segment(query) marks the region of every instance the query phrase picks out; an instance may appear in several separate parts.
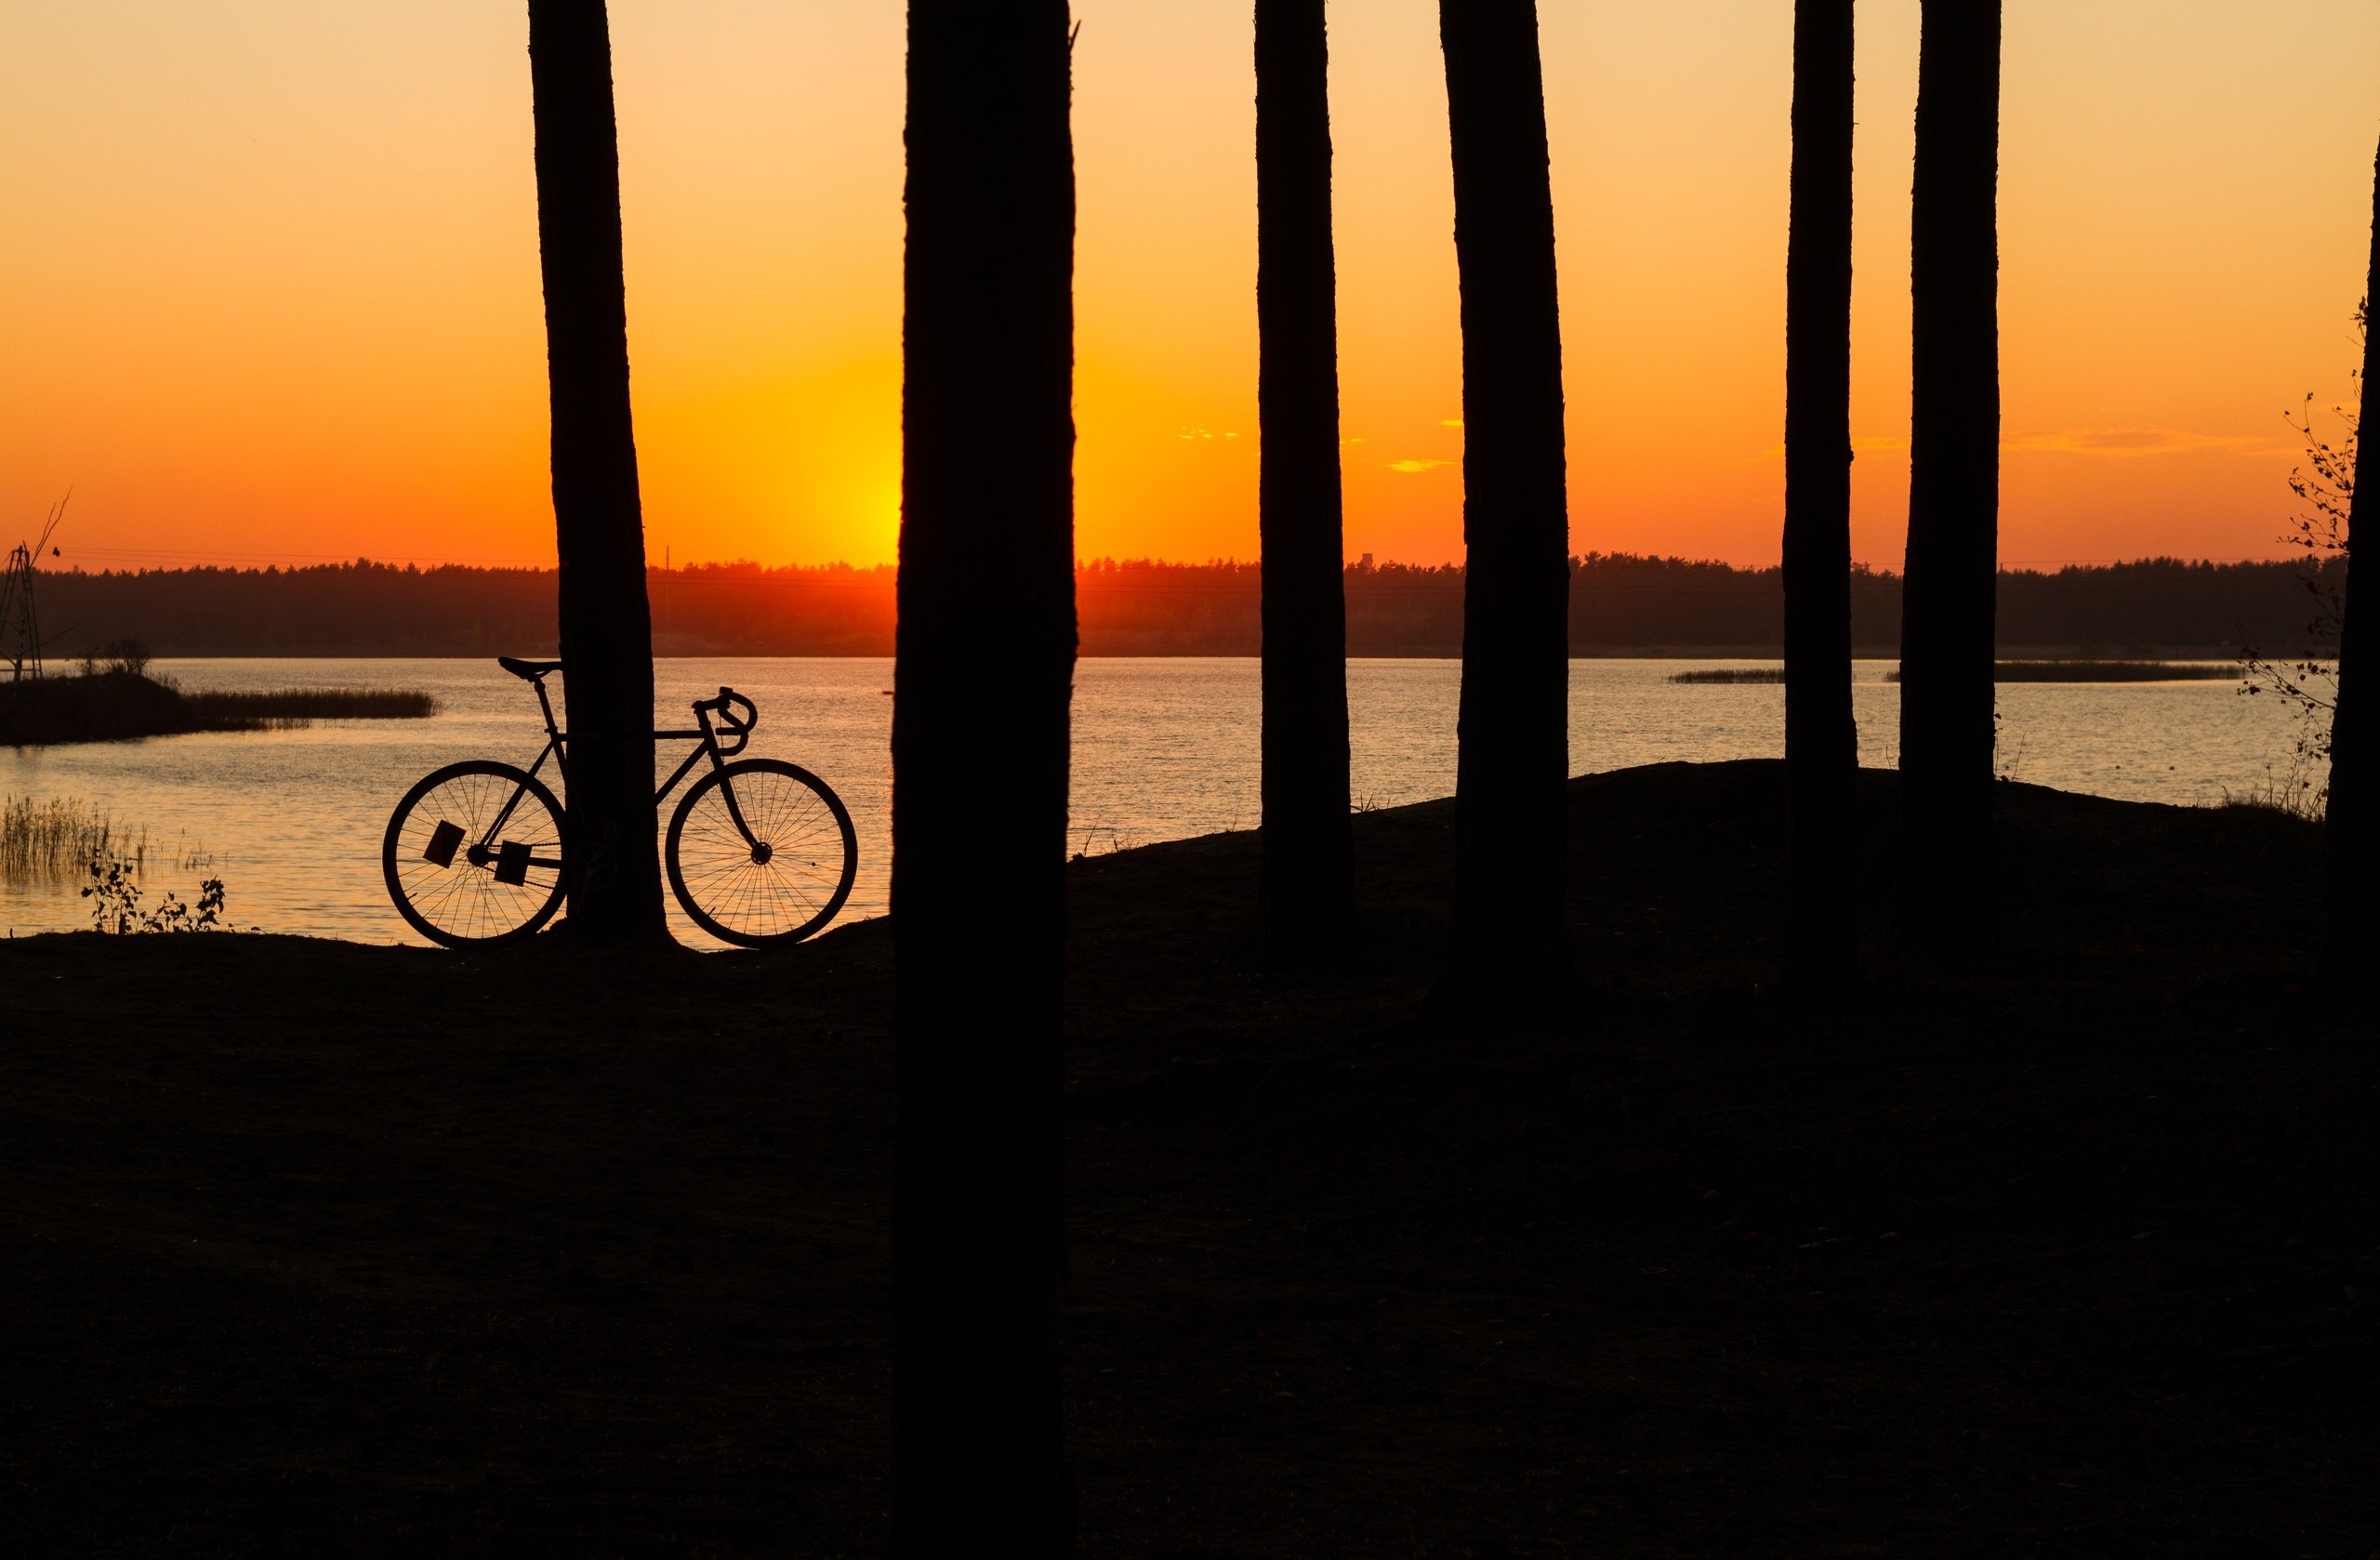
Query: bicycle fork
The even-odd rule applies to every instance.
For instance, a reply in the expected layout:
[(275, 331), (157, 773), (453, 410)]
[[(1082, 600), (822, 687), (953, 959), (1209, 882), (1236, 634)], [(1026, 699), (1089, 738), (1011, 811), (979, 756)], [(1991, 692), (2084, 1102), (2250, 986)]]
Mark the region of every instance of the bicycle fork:
[[(710, 709), (707, 701), (695, 704), (694, 708), (699, 726), (699, 745), (655, 792), (655, 809), (706, 757), (717, 771), (726, 767), (710, 722)], [(745, 817), (731, 781), (722, 779), (719, 787), (734, 825), (750, 851), (755, 864), (766, 864), (774, 848), (757, 836)], [(688, 734), (656, 734), (663, 735), (681, 735)]]

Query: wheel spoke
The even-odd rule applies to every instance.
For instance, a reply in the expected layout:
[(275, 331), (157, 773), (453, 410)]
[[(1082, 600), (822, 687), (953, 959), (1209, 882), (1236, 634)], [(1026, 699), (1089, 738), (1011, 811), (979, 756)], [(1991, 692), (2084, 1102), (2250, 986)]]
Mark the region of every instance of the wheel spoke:
[[(733, 767), (700, 784), (673, 821), (670, 843), (672, 879), (700, 925), (732, 941), (756, 942), (813, 932), (838, 910), (854, 867), (847, 817), (817, 787), (787, 767), (763, 760)], [(765, 860), (756, 860), (755, 843), (764, 848)]]
[[(558, 866), (531, 866), (522, 883), (497, 882), (495, 854), (508, 844), (526, 847), (534, 858), (556, 863), (562, 857), (562, 823), (547, 794), (523, 773), (500, 764), (471, 764), (434, 775), (407, 799), (384, 844), (384, 870), (401, 909), (416, 926), (442, 942), (484, 942), (509, 937), (542, 922), (558, 902), (562, 876)], [(459, 828), (463, 838), (450, 863), (442, 868), (423, 853), (441, 824)], [(481, 865), (471, 861), (474, 851), (483, 854)], [(509, 813), (500, 830), (494, 822)]]

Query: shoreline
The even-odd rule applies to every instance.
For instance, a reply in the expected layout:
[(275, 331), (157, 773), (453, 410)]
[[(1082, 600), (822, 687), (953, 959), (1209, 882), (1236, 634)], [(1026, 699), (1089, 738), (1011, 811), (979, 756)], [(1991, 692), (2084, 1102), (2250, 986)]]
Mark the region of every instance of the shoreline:
[[(2162, 645), (2122, 647), (2062, 644), (2003, 646), (1998, 657), (2004, 661), (2171, 661), (2203, 664), (2236, 664), (2241, 659), (2238, 646)], [(155, 652), (153, 659), (176, 661), (493, 661), (496, 652), (394, 651), (381, 652), (192, 652), (169, 650)], [(1649, 645), (1574, 650), (1567, 658), (1574, 662), (1622, 660), (1699, 660), (1782, 662), (1781, 649), (1737, 645)], [(656, 638), (655, 659), (892, 661), (891, 652), (759, 652), (722, 647), (689, 647), (690, 641), (667, 647)], [(1084, 650), (1077, 657), (1084, 661), (1124, 660), (1260, 661), (1255, 652), (1137, 652)], [(1461, 661), (1459, 645), (1435, 654), (1346, 656), (1350, 664), (1414, 661)], [(1897, 662), (1897, 646), (1863, 646), (1853, 649), (1854, 662)], [(548, 654), (533, 646), (505, 653), (534, 656)]]

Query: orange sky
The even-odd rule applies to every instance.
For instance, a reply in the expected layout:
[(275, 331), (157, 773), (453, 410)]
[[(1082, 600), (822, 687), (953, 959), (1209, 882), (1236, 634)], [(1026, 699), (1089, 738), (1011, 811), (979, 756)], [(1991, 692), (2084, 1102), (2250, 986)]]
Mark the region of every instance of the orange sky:
[[(72, 485), (68, 563), (393, 560), (547, 562), (552, 553), (523, 7), (496, 0), (79, 0), (0, 7), (0, 533), (10, 542)], [(2278, 554), (2294, 443), (2280, 415), (2309, 389), (2329, 403), (2348, 392), (2380, 105), (2380, 11), (2360, 0), (2010, 0), (2003, 191), (2007, 561)], [(896, 0), (613, 0), (637, 414), (654, 557), (887, 562), (897, 527), (902, 8)], [(1773, 561), (1781, 499), (1782, 288), (1792, 17), (1789, 0), (1542, 1), (1568, 369), (1573, 547)], [(1257, 466), (1250, 0), (1078, 0), (1080, 552), (1252, 557)], [(1349, 551), (1426, 562), (1460, 558), (1460, 370), (1444, 99), (1432, 0), (1362, 0), (1333, 8)], [(1906, 499), (1907, 211), (1918, 3), (1861, 6), (1856, 550), (1897, 566)]]

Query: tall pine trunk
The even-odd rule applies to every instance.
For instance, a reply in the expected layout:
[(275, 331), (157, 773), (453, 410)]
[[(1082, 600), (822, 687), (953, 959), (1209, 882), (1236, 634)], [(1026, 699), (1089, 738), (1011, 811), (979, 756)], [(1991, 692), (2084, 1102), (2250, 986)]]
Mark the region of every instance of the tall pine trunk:
[(1263, 774), (1262, 898), (1266, 924), (1276, 943), (1310, 947), (1337, 944), (1348, 931), (1353, 904), (1342, 521), (1327, 35), (1324, 0), (1255, 0), (1262, 449)]
[(1903, 824), (1900, 933), (1912, 951), (1937, 956), (1972, 954), (1990, 942), (1994, 919), (1993, 827), (1994, 681), (2000, 420), (1996, 196), (2002, 13), (1997, 0), (1925, 0), (1921, 56), (1912, 230), (1913, 351), (1911, 480), (1903, 609), (1900, 787)]
[[(2356, 457), (2345, 551), (2348, 568), (2343, 579), (2336, 703), (2333, 720), (2330, 788), (2325, 817), (2330, 858), (2330, 896), (2334, 942), (2347, 972), (2364, 984), (2371, 981), (2373, 935), (2380, 925), (2380, 892), (2375, 891), (2380, 843), (2371, 822), (2373, 804), (2371, 742), (2360, 641), (2351, 612), (2354, 542), (2373, 525), (2372, 505), (2380, 501), (2380, 465), (2367, 483), (2365, 469), (2380, 423), (2380, 332), (2366, 324)], [(2373, 240), (2366, 292), (2366, 306), (2380, 296), (2380, 160), (2375, 161)]]
[(1568, 562), (1562, 350), (1542, 73), (1534, 0), (1441, 0), (1441, 34), (1448, 78), (1462, 328), (1466, 571), (1458, 773), (1455, 988), (1472, 998), (1542, 995), (1562, 973), (1566, 838)]
[(654, 679), (638, 469), (630, 406), (618, 158), (606, 9), (601, 0), (530, 0), (529, 19), (541, 258), (549, 347), (552, 484), (559, 557), (559, 640), (563, 662), (572, 873), (567, 924), (575, 935), (608, 940), (665, 938), (654, 813)]
[(893, 732), (893, 877), (899, 1107), (895, 1212), (896, 1437), (895, 1549), (906, 1556), (1064, 1553), (1073, 1526), (1062, 1456), (1055, 1309), (1064, 1270), (1059, 1105), (1070, 691), (1076, 650), (1072, 517), (1072, 269), (1075, 218), (1066, 0), (913, 0), (909, 7), (905, 450)]
[(1851, 692), (1850, 566), (1850, 322), (1853, 273), (1854, 0), (1797, 0), (1795, 24), (1791, 237), (1788, 266), (1786, 491), (1783, 556), (1791, 870), (1790, 978), (1797, 990), (1816, 994), (1843, 988), (1857, 973), (1853, 813), (1858, 747)]

